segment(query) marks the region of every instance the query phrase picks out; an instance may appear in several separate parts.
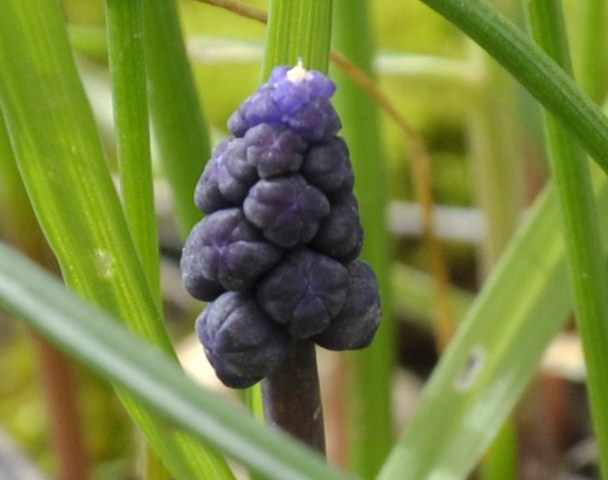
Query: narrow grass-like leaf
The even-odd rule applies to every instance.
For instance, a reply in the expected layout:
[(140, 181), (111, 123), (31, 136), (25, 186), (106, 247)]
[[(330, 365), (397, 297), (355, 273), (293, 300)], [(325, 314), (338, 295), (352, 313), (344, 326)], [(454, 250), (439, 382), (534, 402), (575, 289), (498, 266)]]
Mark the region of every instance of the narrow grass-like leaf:
[[(365, 477), (371, 477), (377, 473), (393, 442), (391, 403), (391, 381), (395, 360), (393, 326), (390, 289), (390, 251), (384, 215), (388, 200), (382, 150), (380, 146), (379, 118), (376, 106), (347, 76), (336, 70), (333, 75), (338, 85), (335, 104), (343, 122), (342, 134), (348, 143), (357, 179), (355, 188), (360, 204), (360, 213), (365, 232), (365, 240), (362, 256), (373, 265), (380, 283), (383, 307), (383, 316), (381, 326), (372, 345), (368, 349), (348, 355), (352, 369), (348, 409), (350, 436), (350, 459), (355, 471)], [(334, 46), (366, 72), (370, 72), (373, 55), (373, 41), (366, 2), (351, 2), (347, 0), (337, 0), (335, 4), (334, 27)]]
[(194, 207), (193, 193), (199, 177), (210, 155), (210, 143), (208, 130), (184, 46), (179, 21), (176, 2), (163, 0), (149, 0), (144, 2), (145, 49), (146, 65), (149, 87), (149, 102), (155, 136), (159, 149), (161, 165), (172, 191), (174, 208), (181, 233), (185, 237), (194, 225), (202, 216), (201, 212)]
[(143, 1), (106, 0), (109, 58), (112, 82), (117, 150), (122, 200), (128, 224), (151, 290), (160, 308), (160, 296), (158, 238), (154, 204), (148, 118), (147, 95), (143, 42)]
[[(544, 122), (553, 175), (558, 194), (568, 261), (575, 299), (575, 307), (578, 328), (582, 341), (587, 373), (587, 385), (601, 471), (608, 475), (608, 384), (605, 380), (608, 376), (608, 300), (608, 278), (604, 262), (597, 261), (602, 255), (596, 209), (592, 194), (588, 163), (585, 153), (549, 114), (545, 113)], [(566, 33), (560, 0), (530, 0), (526, 5), (532, 35), (540, 46), (567, 72), (571, 72)]]
[(266, 81), (274, 66), (281, 64), (295, 65), (301, 59), (305, 68), (327, 72), (331, 31), (332, 0), (288, 1), (274, 0), (270, 2), (269, 16), (263, 70), (263, 81)]
[(524, 33), (502, 15), (487, 0), (421, 0), (457, 26), (489, 53), (511, 73), (581, 144), (600, 166), (604, 171), (608, 172), (608, 119), (592, 101), (578, 89), (570, 77)]
[[(563, 324), (573, 305), (572, 295), (563, 243), (561, 239), (557, 200), (553, 187), (549, 186), (539, 198), (463, 321), (457, 335), (444, 355), (426, 387), (418, 409), (403, 437), (394, 448), (379, 476), (380, 480), (451, 478), (466, 478), (503, 423), (535, 371), (544, 349)], [(608, 182), (597, 166), (593, 171), (597, 204), (605, 204), (608, 200)], [(602, 233), (608, 233), (608, 219), (602, 218)]]
[(171, 433), (170, 423), (189, 431), (200, 439), (253, 469), (268, 479), (285, 480), (345, 480), (351, 478), (327, 466), (320, 456), (284, 434), (265, 428), (243, 410), (234, 406), (218, 395), (200, 387), (187, 377), (171, 359), (125, 329), (113, 318), (69, 292), (56, 280), (34, 265), (14, 250), (0, 243), (0, 306), (26, 321), (30, 325), (108, 380), (126, 388), (165, 418), (165, 433)]
[(608, 66), (606, 59), (608, 51), (606, 39), (607, 35), (605, 25), (606, 15), (608, 11), (605, 0), (588, 0), (580, 5), (584, 10), (582, 25), (584, 25), (579, 31), (582, 36), (581, 47), (578, 52), (579, 66), (577, 77), (582, 88), (595, 102), (603, 102), (606, 91), (605, 79)]
[[(174, 353), (137, 254), (106, 164), (91, 112), (83, 91), (69, 46), (59, 2), (21, 1), (12, 0), (4, 3), (0, 13), (0, 57), (4, 60), (0, 75), (0, 105), (5, 116), (10, 138), (22, 178), (41, 226), (58, 260), (66, 282), (82, 295), (114, 313), (138, 333), (169, 354)], [(174, 473), (181, 478), (209, 478), (199, 466), (209, 464), (207, 471), (223, 470), (229, 478), (229, 471), (222, 460), (211, 456), (196, 443), (186, 442), (176, 435), (167, 435), (150, 413), (127, 395), (122, 395), (126, 405)]]

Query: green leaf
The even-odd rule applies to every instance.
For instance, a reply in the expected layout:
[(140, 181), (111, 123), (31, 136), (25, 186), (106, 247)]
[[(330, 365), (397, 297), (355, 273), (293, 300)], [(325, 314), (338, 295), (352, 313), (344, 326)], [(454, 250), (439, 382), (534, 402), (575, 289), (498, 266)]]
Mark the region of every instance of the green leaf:
[[(4, 3), (0, 13), (0, 57), (4, 60), (0, 74), (0, 106), (4, 113), (11, 143), (23, 181), (40, 224), (58, 260), (65, 280), (76, 291), (118, 316), (132, 329), (169, 354), (174, 355), (154, 295), (151, 291), (135, 248), (105, 160), (90, 108), (86, 100), (69, 45), (60, 4), (55, 1), (28, 0), (24, 1), (11, 0)], [(230, 478), (230, 473), (223, 459), (212, 455), (195, 442), (183, 439), (183, 434), (167, 435), (162, 426), (146, 409), (123, 394), (126, 405), (171, 470), (180, 478)]]
[(500, 63), (555, 117), (568, 132), (575, 137), (600, 166), (604, 171), (608, 172), (608, 119), (592, 101), (578, 89), (571, 78), (537, 45), (486, 0), (421, 0), (426, 4), (452, 22), (495, 58)]
[[(608, 300), (605, 293), (608, 289), (608, 278), (604, 262), (597, 262), (602, 256), (601, 240), (597, 220), (598, 216), (593, 199), (587, 158), (572, 138), (551, 116), (545, 113), (544, 118), (548, 150), (552, 168), (552, 172), (558, 194), (562, 220), (562, 230), (565, 241), (571, 280), (573, 285), (577, 323), (582, 342), (587, 373), (587, 388), (589, 393), (591, 413), (597, 443), (601, 470), (608, 474), (608, 384), (605, 380), (608, 376)], [(531, 31), (535, 39), (567, 72), (571, 71), (567, 39), (561, 3), (554, 0), (531, 0), (526, 4)]]
[(145, 97), (147, 93), (143, 43), (143, 0), (126, 1), (118, 0), (107, 0), (106, 4), (110, 71), (111, 71), (120, 186), (126, 218), (151, 289), (160, 306), (160, 276), (157, 227), (154, 204), (147, 101)]
[(332, 6), (333, 0), (319, 0), (297, 1), (273, 0), (270, 4), (269, 18), (265, 49), (262, 80), (266, 81), (274, 67), (280, 64), (295, 65), (300, 59), (303, 63), (305, 68), (327, 72), (331, 32)]
[(269, 479), (347, 480), (351, 478), (327, 466), (321, 456), (280, 432), (266, 428), (240, 408), (234, 406), (224, 398), (197, 385), (182, 372), (172, 359), (128, 331), (113, 318), (65, 289), (58, 281), (6, 245), (0, 243), (0, 305), (14, 315), (22, 318), (35, 329), (108, 380), (125, 388), (165, 419), (164, 431), (171, 434), (173, 425), (188, 431), (199, 439), (223, 452)]
[[(342, 134), (348, 143), (356, 176), (356, 194), (359, 201), (361, 219), (365, 233), (364, 246), (362, 256), (372, 264), (377, 274), (381, 290), (383, 313), (381, 325), (370, 348), (348, 354), (349, 368), (348, 421), (350, 448), (349, 457), (355, 471), (367, 478), (376, 474), (394, 442), (391, 398), (393, 369), (396, 362), (390, 285), (391, 281), (391, 255), (384, 215), (377, 213), (387, 211), (388, 199), (384, 154), (381, 147), (380, 124), (377, 108), (372, 99), (366, 95), (344, 74), (334, 70), (333, 75), (338, 86), (334, 102), (343, 122)], [(366, 2), (352, 2), (348, 0), (338, 0), (335, 4), (334, 27), (334, 43), (338, 49), (365, 71), (370, 72), (374, 53), (372, 33)]]
[(186, 53), (179, 22), (176, 2), (164, 0), (148, 0), (144, 2), (145, 52), (145, 59), (150, 92), (149, 97), (150, 111), (163, 171), (172, 191), (174, 207), (179, 228), (184, 238), (195, 224), (202, 218), (202, 213), (194, 206), (193, 195), (196, 184), (209, 157), (211, 151), (208, 130)]
[[(562, 326), (573, 305), (572, 293), (560, 229), (557, 201), (554, 189), (551, 185), (542, 193), (471, 308), (424, 390), (419, 407), (403, 436), (393, 449), (379, 476), (378, 480), (394, 480), (409, 478), (420, 480), (436, 478), (439, 472), (447, 478), (466, 478), (500, 428), (535, 372), (544, 349)], [(594, 167), (595, 199), (598, 205), (608, 202), (608, 182), (603, 172)], [(601, 218), (602, 234), (608, 233), (608, 218)]]

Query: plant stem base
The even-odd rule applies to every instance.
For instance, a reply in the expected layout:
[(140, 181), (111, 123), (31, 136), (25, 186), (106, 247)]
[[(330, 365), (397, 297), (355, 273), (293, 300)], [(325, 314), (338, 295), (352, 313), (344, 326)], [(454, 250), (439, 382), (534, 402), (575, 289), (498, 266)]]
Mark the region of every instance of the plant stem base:
[(323, 415), (315, 351), (315, 345), (311, 342), (300, 342), (295, 344), (289, 356), (281, 367), (272, 375), (262, 381), (261, 386), (266, 422), (270, 425), (279, 427), (318, 451), (325, 455), (325, 445)]

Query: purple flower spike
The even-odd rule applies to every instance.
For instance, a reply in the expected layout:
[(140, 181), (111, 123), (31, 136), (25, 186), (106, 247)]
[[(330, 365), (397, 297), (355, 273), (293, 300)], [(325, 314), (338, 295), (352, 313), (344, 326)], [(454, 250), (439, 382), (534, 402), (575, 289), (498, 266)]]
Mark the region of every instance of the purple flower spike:
[(321, 332), (329, 326), (330, 319), (340, 311), (344, 303), (348, 280), (348, 271), (342, 264), (326, 256), (315, 253), (303, 247), (291, 253), (264, 278), (257, 289), (257, 297), (263, 309), (277, 322), (286, 324), (289, 332), (295, 339), (304, 339)]
[(227, 290), (244, 290), (252, 287), (259, 277), (275, 265), (281, 259), (282, 251), (272, 244), (264, 240), (257, 229), (247, 222), (239, 208), (219, 210), (207, 216), (195, 226), (187, 240), (184, 250), (184, 256), (191, 259), (196, 257), (196, 267), (200, 269), (201, 275), (220, 284)]
[(303, 154), (307, 146), (301, 137), (296, 133), (284, 127), (273, 126), (266, 124), (260, 124), (247, 132), (244, 138), (246, 145), (246, 156), (248, 164), (255, 166), (260, 177), (266, 178), (278, 175), (294, 173), (298, 171), (303, 161)]
[(312, 338), (318, 345), (331, 350), (345, 350), (360, 349), (368, 346), (372, 341), (379, 325), (382, 313), (381, 309), (378, 283), (373, 270), (367, 263), (357, 260), (349, 265), (348, 271), (350, 276), (348, 290), (343, 309), (332, 319), (329, 328)]
[(283, 328), (266, 315), (252, 295), (241, 292), (227, 292), (207, 306), (196, 322), (196, 330), (207, 357), (223, 384), (235, 388), (246, 388), (254, 384), (277, 369), (288, 354), (292, 341)]
[(317, 232), (320, 220), (329, 214), (330, 206), (327, 198), (318, 190), (307, 183), (300, 174), (260, 180), (250, 191), (244, 203), (243, 208), (245, 215), (250, 222), (262, 230), (264, 236), (279, 247), (290, 248), (300, 243), (305, 243), (311, 240)]
[(352, 193), (336, 204), (332, 205), (330, 213), (321, 223), (317, 233), (310, 243), (311, 247), (344, 263), (349, 263), (357, 258), (361, 250), (363, 243), (363, 229), (359, 220), (358, 202)]
[(245, 388), (270, 375), (285, 358), (294, 342), (311, 339), (321, 346), (335, 350), (363, 348), (371, 342), (382, 316), (376, 276), (367, 264), (356, 260), (362, 248), (363, 234), (357, 201), (353, 194), (354, 174), (345, 140), (337, 136), (342, 124), (330, 101), (336, 90), (335, 84), (320, 72), (305, 69), (300, 62), (296, 67), (280, 66), (274, 69), (268, 82), (251, 95), (227, 121), (233, 135), (217, 146), (196, 187), (195, 204), (208, 215), (194, 227), (185, 244), (181, 262), (183, 283), (190, 294), (210, 303), (197, 320), (196, 328), (206, 354), (220, 379), (227, 385), (236, 388)]

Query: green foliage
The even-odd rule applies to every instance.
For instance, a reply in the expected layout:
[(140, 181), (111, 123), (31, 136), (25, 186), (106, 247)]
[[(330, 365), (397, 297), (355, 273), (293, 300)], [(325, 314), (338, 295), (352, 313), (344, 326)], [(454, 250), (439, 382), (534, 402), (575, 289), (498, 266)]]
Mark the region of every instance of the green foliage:
[[(244, 411), (191, 381), (181, 372), (163, 317), (153, 176), (168, 184), (180, 239), (202, 215), (192, 205), (192, 193), (216, 137), (233, 109), (277, 63), (294, 62), (301, 55), (307, 67), (327, 70), (330, 43), (374, 77), (416, 129), (424, 134), (433, 159), (435, 197), (454, 206), (477, 202), (489, 218), (484, 269), (496, 263), (476, 295), (454, 287), (450, 297), (461, 326), (424, 387), (419, 406), (396, 441), (392, 399), (398, 347), (397, 318), (416, 316), (427, 333), (432, 330), (434, 280), (407, 265), (428, 263), (423, 245), (415, 250), (387, 229), (383, 213), (393, 199), (412, 199), (408, 168), (413, 155), (400, 129), (383, 117), (377, 105), (344, 71), (329, 69), (339, 86), (336, 101), (357, 175), (357, 193), (366, 230), (365, 258), (375, 266), (382, 286), (384, 321), (375, 343), (369, 350), (348, 354), (344, 363), (344, 399), (347, 470), (363, 477), (383, 480), (468, 478), (533, 379), (544, 351), (574, 309), (585, 348), (592, 413), (604, 471), (608, 462), (604, 352), (608, 343), (604, 262), (608, 224), (600, 213), (608, 202), (608, 119), (570, 78), (565, 30), (555, 30), (557, 0), (528, 1), (537, 44), (486, 0), (441, 0), (369, 2), (272, 0), (268, 6), (273, 19), (266, 35), (261, 25), (194, 2), (106, 0), (105, 31), (102, 2), (7, 0), (0, 11), (0, 110), (7, 126), (0, 131), (0, 188), (2, 237), (38, 261), (51, 265), (40, 228), (52, 250), (68, 290), (5, 244), (0, 244), (0, 305), (118, 389), (120, 399), (167, 469), (178, 479), (234, 479), (226, 459), (235, 460), (265, 479), (351, 479), (323, 462), (322, 458), (282, 434), (266, 428)], [(35, 388), (18, 383), (32, 376), (32, 363), (21, 341), (1, 347), (3, 384), (0, 418), (7, 409), (17, 412), (5, 424), (45, 466), (53, 462), (48, 453), (39, 455), (42, 431), (23, 431), (19, 423), (24, 415), (41, 415)], [(600, 73), (607, 63), (596, 46), (605, 42), (605, 8), (596, 0), (574, 8), (572, 62), (580, 70), (583, 86), (597, 102), (607, 89)], [(71, 47), (99, 64), (107, 52), (115, 112), (115, 145), (105, 152)], [(536, 110), (540, 104), (552, 115), (544, 117), (555, 184), (547, 185), (521, 223), (520, 158), (539, 147)], [(93, 400), (94, 385), (84, 396), (86, 417), (113, 402), (106, 390)], [(511, 431), (500, 457), (490, 457), (488, 476), (495, 465), (515, 465)], [(217, 65), (195, 51), (231, 41)], [(95, 460), (118, 453), (94, 439)], [(157, 480), (167, 475), (150, 460), (146, 473)], [(135, 451), (115, 460), (129, 464), (135, 463)], [(461, 258), (450, 255), (452, 271), (458, 273)], [(254, 56), (238, 57), (241, 46), (249, 46)], [(542, 158), (527, 168), (543, 173)], [(101, 476), (115, 467), (108, 463), (96, 471)], [(592, 166), (574, 141), (594, 158)], [(112, 434), (97, 424), (91, 431)], [(467, 173), (465, 157), (475, 158)], [(118, 412), (111, 421), (125, 425)], [(472, 45), (463, 32), (489, 54)], [(115, 149), (118, 162), (107, 161)], [(476, 163), (486, 153), (488, 163)]]

